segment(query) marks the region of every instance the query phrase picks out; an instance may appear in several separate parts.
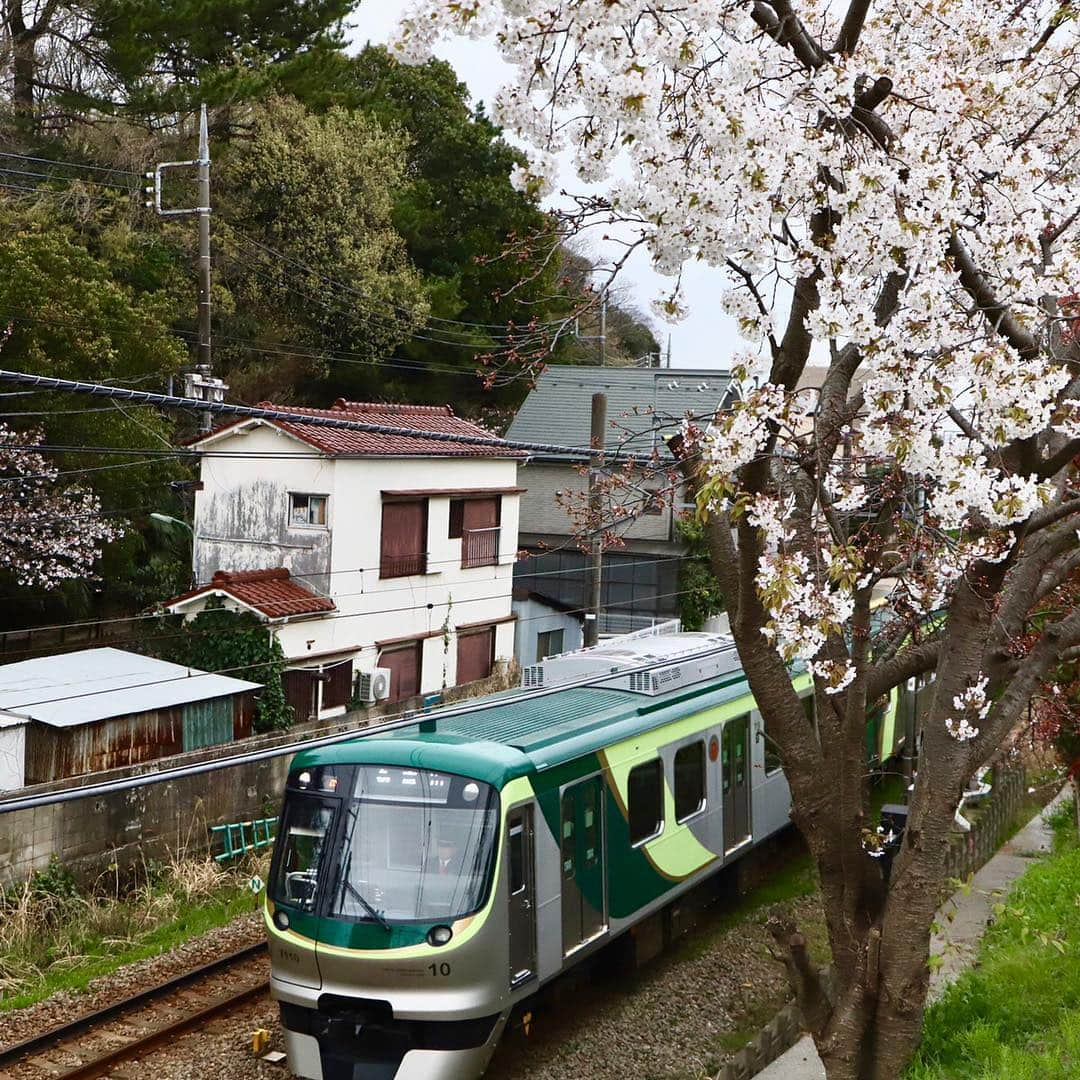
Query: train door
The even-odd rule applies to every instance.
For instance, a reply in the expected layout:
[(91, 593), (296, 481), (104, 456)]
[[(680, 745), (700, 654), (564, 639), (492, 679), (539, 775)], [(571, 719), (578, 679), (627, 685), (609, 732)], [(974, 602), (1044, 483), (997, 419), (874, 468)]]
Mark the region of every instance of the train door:
[(562, 792), (560, 821), (561, 825), (562, 935), (564, 956), (569, 954), (582, 944), (596, 937), (606, 929), (604, 884), (603, 790), (601, 777), (596, 776), (567, 787)]
[(529, 805), (512, 810), (508, 817), (509, 915), (509, 979), (511, 989), (526, 981), (536, 973), (535, 859), (534, 854), (533, 807)]
[(751, 791), (749, 765), (749, 715), (743, 715), (724, 724), (721, 740), (721, 759), (724, 841), (725, 851), (731, 851), (751, 836)]

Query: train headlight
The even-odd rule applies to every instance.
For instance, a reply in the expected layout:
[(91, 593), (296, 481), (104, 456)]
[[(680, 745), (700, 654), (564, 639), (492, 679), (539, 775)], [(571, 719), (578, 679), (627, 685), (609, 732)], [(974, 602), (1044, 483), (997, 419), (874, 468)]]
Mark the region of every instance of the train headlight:
[(439, 925), (432, 928), (428, 933), (427, 940), (430, 945), (438, 947), (448, 944), (454, 934), (450, 926), (443, 925)]
[(279, 909), (274, 912), (272, 919), (275, 926), (280, 930), (284, 931), (289, 929), (290, 921), (286, 911)]

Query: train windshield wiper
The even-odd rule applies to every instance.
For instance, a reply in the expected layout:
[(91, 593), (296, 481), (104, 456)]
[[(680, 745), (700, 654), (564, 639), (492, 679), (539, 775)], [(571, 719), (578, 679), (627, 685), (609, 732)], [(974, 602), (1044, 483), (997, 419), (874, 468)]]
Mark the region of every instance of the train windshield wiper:
[[(388, 932), (392, 929), (391, 925), (380, 911), (374, 907), (352, 883), (349, 877), (353, 853), (351, 849), (345, 860), (342, 875), (342, 883), (345, 889), (359, 902), (366, 912)], [(353, 820), (354, 828), (358, 814), (353, 810), (350, 815)], [(348, 840), (351, 842), (351, 831)]]
[(371, 917), (383, 927), (389, 933), (392, 929), (391, 925), (386, 919), (384, 915), (371, 904), (346, 877), (345, 886), (348, 892), (358, 901)]

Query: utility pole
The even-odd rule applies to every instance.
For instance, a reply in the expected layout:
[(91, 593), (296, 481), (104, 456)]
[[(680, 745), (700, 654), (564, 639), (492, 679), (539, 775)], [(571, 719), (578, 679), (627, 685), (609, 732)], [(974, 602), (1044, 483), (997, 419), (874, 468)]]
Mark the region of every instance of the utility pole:
[(597, 391), (592, 398), (590, 445), (594, 452), (589, 465), (588, 490), (589, 524), (593, 533), (588, 578), (588, 592), (585, 615), (584, 646), (596, 645), (598, 640), (598, 623), (601, 605), (602, 559), (603, 549), (601, 519), (603, 510), (600, 480), (600, 475), (604, 462), (606, 419), (606, 394)]
[(667, 349), (666, 364), (664, 365), (667, 369), (671, 368), (672, 337), (669, 331), (667, 343)]
[[(601, 367), (606, 366), (606, 350), (607, 302), (607, 287), (605, 286), (601, 292), (600, 321), (600, 326), (599, 337), (600, 347)], [(601, 432), (601, 444), (602, 446), (603, 435)], [(594, 417), (595, 415), (595, 397), (594, 399)]]
[[(222, 402), (228, 386), (221, 380), (212, 376), (211, 320), (210, 189), (210, 156), (206, 105), (202, 104), (200, 111), (199, 144), (198, 158), (193, 160), (162, 162), (145, 175), (154, 183), (145, 190), (154, 199), (147, 199), (146, 206), (155, 210), (159, 216), (197, 216), (199, 229), (198, 286), (198, 341), (195, 371), (184, 375), (184, 394), (207, 402)], [(197, 206), (185, 208), (164, 208), (162, 202), (163, 176), (168, 169), (192, 167), (197, 169)], [(211, 413), (201, 413), (201, 431), (210, 431)]]
[[(209, 386), (212, 374), (211, 336), (211, 268), (210, 245), (210, 160), (206, 104), (201, 104), (200, 116), (197, 207), (199, 228), (198, 362), (196, 370)], [(201, 430), (205, 432), (211, 429), (211, 414), (207, 412), (201, 416)]]

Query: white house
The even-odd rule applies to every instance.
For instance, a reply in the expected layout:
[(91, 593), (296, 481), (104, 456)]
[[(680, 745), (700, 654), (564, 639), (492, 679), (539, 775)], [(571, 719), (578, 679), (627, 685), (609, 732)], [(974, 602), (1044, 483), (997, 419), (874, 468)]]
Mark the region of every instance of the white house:
[[(264, 620), (280, 642), (288, 662), (286, 692), (300, 719), (341, 713), (358, 686), (371, 694), (371, 680), (356, 680), (357, 674), (389, 671), (388, 700), (400, 700), (488, 676), (497, 660), (513, 657), (512, 573), (518, 539), (518, 455), (504, 449), (445, 442), (421, 436), (385, 435), (298, 423), (245, 418), (221, 427), (192, 444), (203, 453), (194, 524), (194, 574), (199, 587), (169, 602), (167, 610), (192, 617), (214, 600), (231, 609), (251, 611)], [(340, 400), (330, 409), (281, 409), (386, 426), (491, 438), (490, 433), (443, 406), (367, 404)]]

